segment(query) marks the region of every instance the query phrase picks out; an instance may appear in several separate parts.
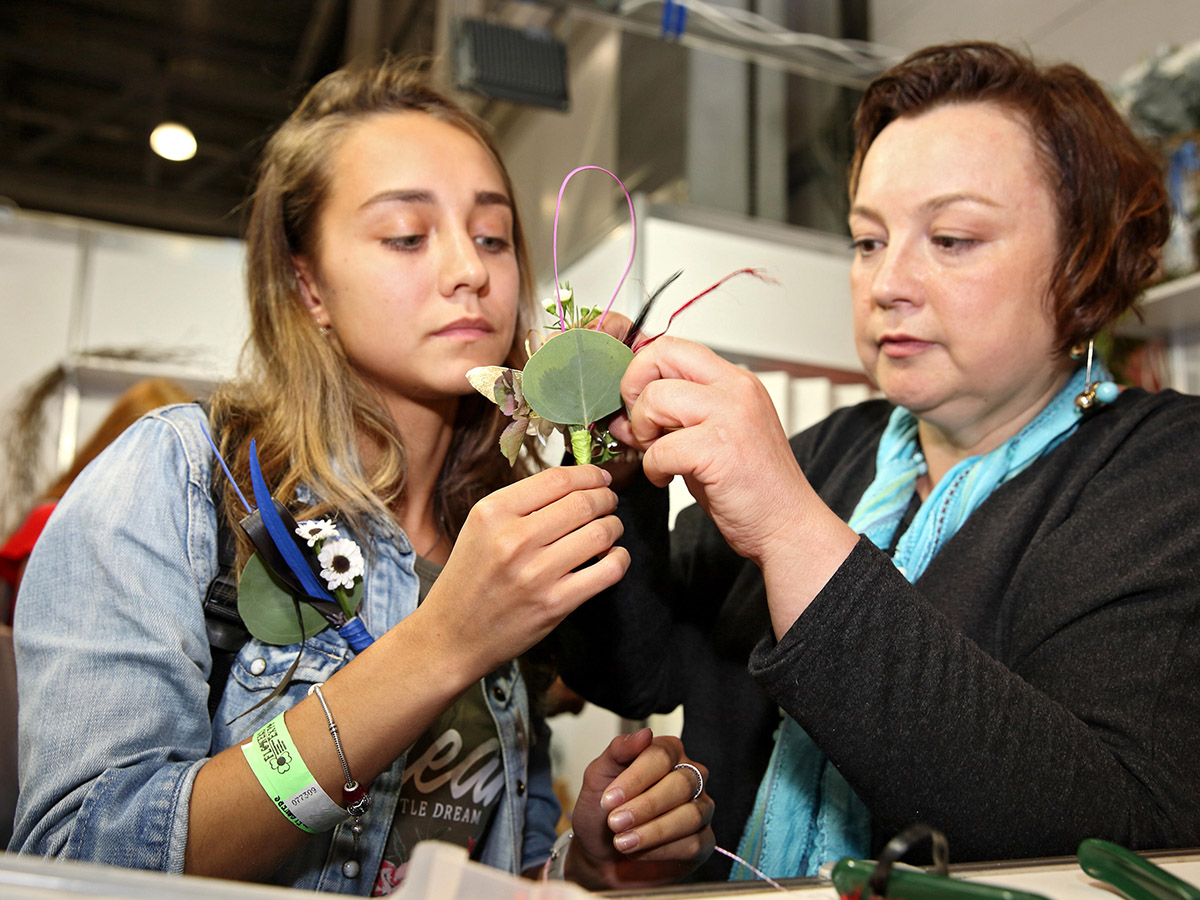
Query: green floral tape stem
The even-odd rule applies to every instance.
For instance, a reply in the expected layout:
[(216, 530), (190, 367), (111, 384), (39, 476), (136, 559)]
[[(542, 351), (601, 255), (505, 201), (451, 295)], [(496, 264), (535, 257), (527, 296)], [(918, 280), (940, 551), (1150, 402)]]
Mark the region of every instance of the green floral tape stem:
[(592, 463), (592, 439), (590, 431), (585, 427), (573, 424), (569, 429), (572, 452), (577, 464), (582, 465)]

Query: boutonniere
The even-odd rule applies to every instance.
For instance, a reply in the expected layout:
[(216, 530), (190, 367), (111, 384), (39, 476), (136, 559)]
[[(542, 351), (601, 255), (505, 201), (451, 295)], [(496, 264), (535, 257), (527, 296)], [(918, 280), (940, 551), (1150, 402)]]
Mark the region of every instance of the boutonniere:
[[(556, 429), (564, 434), (577, 464), (602, 463), (618, 455), (619, 443), (610, 435), (606, 423), (623, 408), (619, 384), (635, 353), (667, 331), (648, 337), (640, 334), (653, 304), (681, 273), (676, 272), (648, 297), (622, 340), (599, 330), (632, 266), (636, 241), (636, 223), (632, 199), (618, 177), (600, 166), (582, 166), (571, 171), (562, 182), (553, 223), (555, 297), (546, 301), (546, 310), (554, 317), (547, 336), (535, 331), (525, 340), (529, 358), (523, 370), (500, 366), (476, 367), (466, 374), (471, 385), (513, 419), (500, 436), (501, 453), (514, 465), (526, 434), (535, 435), (543, 442)], [(577, 304), (575, 289), (558, 279), (557, 254), (557, 228), (563, 193), (570, 178), (583, 170), (598, 170), (614, 178), (626, 197), (631, 218), (630, 256), (615, 290), (604, 309)], [(676, 316), (706, 294), (736, 275), (749, 274), (770, 281), (759, 269), (745, 268), (730, 274), (677, 309), (668, 320), (667, 329)]]
[(363, 595), (364, 562), (361, 550), (353, 540), (340, 535), (334, 522), (322, 519), (297, 523), (285, 506), (271, 496), (261, 470), (253, 439), (249, 451), (249, 464), (256, 509), (247, 502), (218, 453), (217, 458), (248, 513), (239, 523), (256, 548), (241, 573), (238, 589), (238, 612), (251, 635), (267, 644), (280, 645), (300, 643), (328, 627), (334, 627), (356, 653), (362, 651), (374, 641), (357, 614)]

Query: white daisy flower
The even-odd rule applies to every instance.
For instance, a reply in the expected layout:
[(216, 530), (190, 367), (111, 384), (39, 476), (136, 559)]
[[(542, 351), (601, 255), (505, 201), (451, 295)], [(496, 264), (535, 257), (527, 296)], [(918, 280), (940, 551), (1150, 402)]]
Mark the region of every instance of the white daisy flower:
[(363, 575), (364, 565), (361, 550), (355, 542), (348, 539), (340, 538), (324, 544), (317, 558), (322, 568), (320, 575), (325, 579), (330, 590), (334, 590), (341, 586), (352, 590), (355, 579)]
[(337, 537), (338, 533), (334, 523), (326, 519), (319, 519), (315, 520), (306, 520), (299, 523), (295, 531), (298, 536), (307, 541), (307, 546), (311, 548), (315, 546), (316, 542)]

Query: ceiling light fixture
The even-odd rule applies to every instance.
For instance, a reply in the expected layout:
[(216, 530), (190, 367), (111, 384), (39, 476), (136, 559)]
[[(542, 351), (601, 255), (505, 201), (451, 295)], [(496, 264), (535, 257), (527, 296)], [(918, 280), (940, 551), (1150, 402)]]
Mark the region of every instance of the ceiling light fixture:
[(150, 136), (150, 144), (155, 153), (166, 159), (176, 161), (184, 161), (194, 157), (197, 149), (197, 142), (191, 130), (178, 122), (163, 122), (154, 129)]

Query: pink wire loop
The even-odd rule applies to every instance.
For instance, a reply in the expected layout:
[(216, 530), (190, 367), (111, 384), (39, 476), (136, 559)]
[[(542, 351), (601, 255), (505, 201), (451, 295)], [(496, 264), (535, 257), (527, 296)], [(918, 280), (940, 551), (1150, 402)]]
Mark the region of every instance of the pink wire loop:
[(772, 878), (736, 854), (729, 851), (719, 846), (714, 846), (715, 850), (739, 864), (743, 865), (759, 878), (765, 881), (777, 890), (786, 892), (788, 889)]
[(592, 169), (602, 171), (615, 180), (620, 187), (627, 201), (631, 219), (631, 237), (628, 261), (617, 285), (597, 325), (602, 325), (632, 266), (636, 243), (636, 220), (631, 197), (621, 180), (612, 172), (598, 165), (584, 165), (576, 168), (567, 174), (561, 184), (557, 200), (553, 226), (552, 243), (552, 252), (556, 302), (561, 331), (566, 331), (566, 325), (563, 314), (561, 294), (559, 283), (557, 257), (557, 231), (563, 196), (567, 184), (574, 175), (582, 171)]

